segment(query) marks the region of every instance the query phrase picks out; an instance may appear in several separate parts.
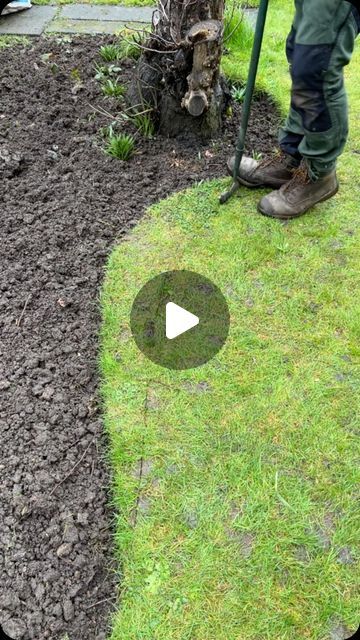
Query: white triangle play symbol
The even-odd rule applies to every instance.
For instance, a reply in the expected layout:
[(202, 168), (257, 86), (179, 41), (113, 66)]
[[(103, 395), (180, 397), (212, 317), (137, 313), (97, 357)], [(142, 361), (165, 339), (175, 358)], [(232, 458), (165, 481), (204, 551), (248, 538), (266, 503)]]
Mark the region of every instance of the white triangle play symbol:
[(166, 337), (171, 340), (188, 331), (199, 324), (199, 317), (191, 313), (174, 303), (170, 302), (166, 304)]

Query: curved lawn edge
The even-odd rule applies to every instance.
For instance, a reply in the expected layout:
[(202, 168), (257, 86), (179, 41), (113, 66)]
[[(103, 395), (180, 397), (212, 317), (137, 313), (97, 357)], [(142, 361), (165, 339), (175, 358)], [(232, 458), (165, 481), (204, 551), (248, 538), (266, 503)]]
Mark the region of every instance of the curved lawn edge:
[[(341, 193), (300, 220), (285, 226), (254, 213), (259, 193), (244, 193), (220, 208), (217, 198), (226, 181), (206, 183), (159, 203), (109, 258), (102, 296), (101, 366), (106, 427), (110, 436), (110, 455), (114, 476), (114, 504), (117, 514), (116, 544), (121, 574), (121, 599), (113, 623), (112, 640), (182, 640), (295, 639), (326, 640), (330, 630), (342, 625), (354, 632), (358, 622), (355, 505), (357, 443), (356, 427), (359, 410), (359, 212), (360, 87), (356, 80), (360, 67), (359, 47), (347, 74), (351, 106), (351, 138), (340, 164)], [(145, 281), (162, 271), (175, 268), (192, 269), (216, 281), (228, 299), (233, 325), (228, 343), (218, 357), (199, 370), (177, 373), (158, 368), (138, 353), (129, 333), (129, 314), (133, 298)], [(291, 16), (283, 0), (272, 1), (259, 81), (286, 110), (289, 82), (282, 44)], [(240, 74), (244, 73), (245, 61), (239, 60)]]

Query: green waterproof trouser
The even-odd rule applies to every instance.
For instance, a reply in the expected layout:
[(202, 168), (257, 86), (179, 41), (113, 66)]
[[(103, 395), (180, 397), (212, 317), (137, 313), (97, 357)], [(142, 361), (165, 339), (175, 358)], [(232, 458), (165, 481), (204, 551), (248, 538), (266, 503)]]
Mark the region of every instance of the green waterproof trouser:
[(344, 67), (349, 63), (354, 49), (355, 41), (360, 29), (360, 12), (353, 4), (344, 0), (295, 0), (296, 13), (292, 28), (287, 40), (286, 50), (292, 80), (291, 103), (289, 114), (283, 127), (280, 131), (280, 146), (287, 153), (298, 159), (305, 158), (311, 177), (315, 179), (332, 171), (335, 167), (338, 156), (342, 153), (348, 134), (348, 109), (347, 98), (344, 82)]

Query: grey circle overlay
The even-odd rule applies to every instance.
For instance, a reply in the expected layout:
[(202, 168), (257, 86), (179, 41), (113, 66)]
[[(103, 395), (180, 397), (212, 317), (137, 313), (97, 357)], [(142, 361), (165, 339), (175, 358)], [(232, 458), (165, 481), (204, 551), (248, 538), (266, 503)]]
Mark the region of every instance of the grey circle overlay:
[[(229, 333), (230, 317), (228, 306), (224, 296), (218, 287), (209, 279), (195, 272), (184, 270), (175, 270), (162, 273), (148, 281), (137, 294), (132, 307), (130, 320), (132, 335), (138, 347), (146, 357), (155, 363), (168, 369), (181, 370), (196, 368), (206, 363), (218, 353), (225, 343)], [(171, 340), (166, 337), (166, 306), (170, 301), (199, 317), (199, 324), (191, 329)]]

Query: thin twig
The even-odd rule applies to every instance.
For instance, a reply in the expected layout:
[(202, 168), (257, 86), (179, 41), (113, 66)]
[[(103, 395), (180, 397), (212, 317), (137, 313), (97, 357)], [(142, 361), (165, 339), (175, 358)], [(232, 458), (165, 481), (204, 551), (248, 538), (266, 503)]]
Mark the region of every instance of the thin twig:
[(240, 26), (243, 22), (243, 17), (241, 17), (235, 26), (232, 30), (226, 37), (223, 41), (223, 44), (225, 44), (239, 28)]
[(163, 54), (164, 55), (168, 53), (176, 53), (178, 52), (178, 48), (171, 50), (166, 49), (164, 50), (159, 50), (151, 48), (136, 42), (132, 42), (123, 37), (122, 36), (122, 40), (128, 44), (137, 46), (139, 49), (155, 53)]
[(28, 304), (31, 298), (31, 294), (29, 294), (26, 300), (22, 311), (20, 316), (16, 321), (16, 326), (19, 327), (26, 311)]
[(91, 440), (90, 444), (88, 446), (85, 450), (80, 458), (70, 471), (51, 491), (49, 495), (50, 496), (52, 496), (55, 491), (56, 491), (58, 487), (65, 483), (68, 478), (73, 474), (76, 469), (81, 463), (84, 458), (92, 445), (94, 441), (95, 440)]
[[(125, 25), (127, 31), (136, 33), (137, 34), (141, 34), (145, 36), (149, 39), (149, 37), (162, 41), (167, 45), (171, 46), (174, 44), (178, 44), (173, 41), (167, 40), (159, 34), (155, 32), (151, 32), (143, 28), (137, 28), (129, 25)], [(139, 44), (136, 40), (130, 43), (135, 45), (140, 46), (140, 42)], [(126, 36), (121, 36), (122, 40), (128, 43), (129, 41), (124, 37)]]
[(113, 119), (114, 120), (116, 120), (116, 116), (114, 115), (102, 108), (94, 107), (96, 106), (89, 104), (91, 103), (87, 103), (89, 107), (90, 107), (95, 111), (96, 111), (102, 115), (104, 115)]

